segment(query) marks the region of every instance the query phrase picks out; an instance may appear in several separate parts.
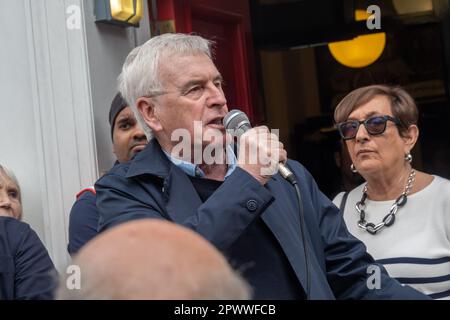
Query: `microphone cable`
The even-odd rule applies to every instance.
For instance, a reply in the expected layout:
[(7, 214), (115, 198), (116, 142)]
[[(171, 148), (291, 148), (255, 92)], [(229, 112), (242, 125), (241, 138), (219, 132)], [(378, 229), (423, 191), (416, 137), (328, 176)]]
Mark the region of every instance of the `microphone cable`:
[(303, 243), (304, 254), (306, 271), (306, 299), (309, 300), (310, 298), (310, 275), (309, 260), (308, 256), (309, 256), (308, 246), (306, 241), (305, 230), (305, 224), (303, 203), (300, 190), (298, 184), (298, 183), (293, 174), (290, 175), (285, 178), (296, 190), (296, 195), (299, 209), (300, 221), (301, 239)]

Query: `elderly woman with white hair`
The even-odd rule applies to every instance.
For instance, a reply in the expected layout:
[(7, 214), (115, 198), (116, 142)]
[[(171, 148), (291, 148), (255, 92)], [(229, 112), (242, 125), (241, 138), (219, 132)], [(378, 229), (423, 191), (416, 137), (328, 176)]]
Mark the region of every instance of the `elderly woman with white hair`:
[(21, 221), (22, 213), (21, 192), (19, 184), (13, 172), (6, 167), (0, 164), (0, 216), (5, 216), (15, 218)]
[(21, 194), (19, 184), (12, 171), (0, 163), (0, 300), (33, 299), (51, 299), (56, 286), (55, 269), (46, 249), (35, 232), (31, 228), (28, 224), (21, 222), (22, 212)]
[(354, 90), (345, 97), (336, 108), (334, 116), (337, 127), (348, 149), (352, 162), (351, 169), (359, 173), (367, 181), (348, 193), (340, 193), (333, 202), (340, 207), (349, 231), (367, 245), (367, 251), (380, 263), (384, 264), (390, 275), (402, 283), (407, 284), (435, 299), (450, 299), (450, 181), (441, 177), (422, 172), (413, 167), (411, 151), (418, 140), (418, 109), (412, 97), (402, 88), (383, 85), (373, 85)]

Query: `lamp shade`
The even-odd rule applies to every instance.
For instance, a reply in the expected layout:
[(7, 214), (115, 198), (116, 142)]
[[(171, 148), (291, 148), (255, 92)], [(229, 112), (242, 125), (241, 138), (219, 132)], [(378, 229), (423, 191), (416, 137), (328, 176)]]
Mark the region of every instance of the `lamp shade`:
[(143, 0), (95, 0), (95, 10), (96, 22), (99, 22), (113, 24), (125, 27), (131, 27), (129, 26), (138, 27), (139, 23), (143, 16)]
[[(375, 62), (380, 57), (384, 50), (386, 42), (386, 33), (373, 33), (375, 34), (362, 35), (350, 40), (329, 43), (328, 47), (333, 57), (340, 63), (345, 66), (352, 68), (360, 68), (365, 67)], [(367, 12), (363, 10), (357, 10), (355, 13), (356, 20), (366, 20), (369, 16)]]

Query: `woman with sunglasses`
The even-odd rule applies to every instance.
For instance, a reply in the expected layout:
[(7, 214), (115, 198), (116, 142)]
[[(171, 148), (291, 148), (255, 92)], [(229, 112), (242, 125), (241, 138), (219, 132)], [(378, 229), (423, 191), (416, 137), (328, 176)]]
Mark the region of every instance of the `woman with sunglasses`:
[(352, 162), (351, 169), (355, 172), (359, 172), (366, 182), (347, 193), (339, 193), (333, 201), (340, 208), (349, 231), (366, 244), (367, 250), (376, 260), (384, 265), (392, 277), (396, 278), (399, 282), (410, 285), (435, 299), (450, 299), (450, 180), (418, 171), (413, 166), (411, 152), (418, 138), (419, 130), (417, 126), (418, 110), (412, 97), (401, 88), (382, 85), (373, 85), (354, 90), (341, 101), (335, 110), (334, 117), (338, 130), (348, 149)]

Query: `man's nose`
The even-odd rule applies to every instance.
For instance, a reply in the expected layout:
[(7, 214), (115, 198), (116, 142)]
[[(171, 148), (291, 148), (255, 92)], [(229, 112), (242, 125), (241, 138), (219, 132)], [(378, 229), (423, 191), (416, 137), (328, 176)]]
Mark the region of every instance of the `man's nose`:
[(212, 84), (209, 89), (210, 94), (207, 101), (209, 107), (222, 107), (226, 105), (227, 101), (224, 94), (223, 89)]
[(139, 127), (141, 126), (137, 125), (135, 131), (133, 133), (133, 139), (136, 140), (141, 140), (146, 139), (146, 137), (144, 131)]

